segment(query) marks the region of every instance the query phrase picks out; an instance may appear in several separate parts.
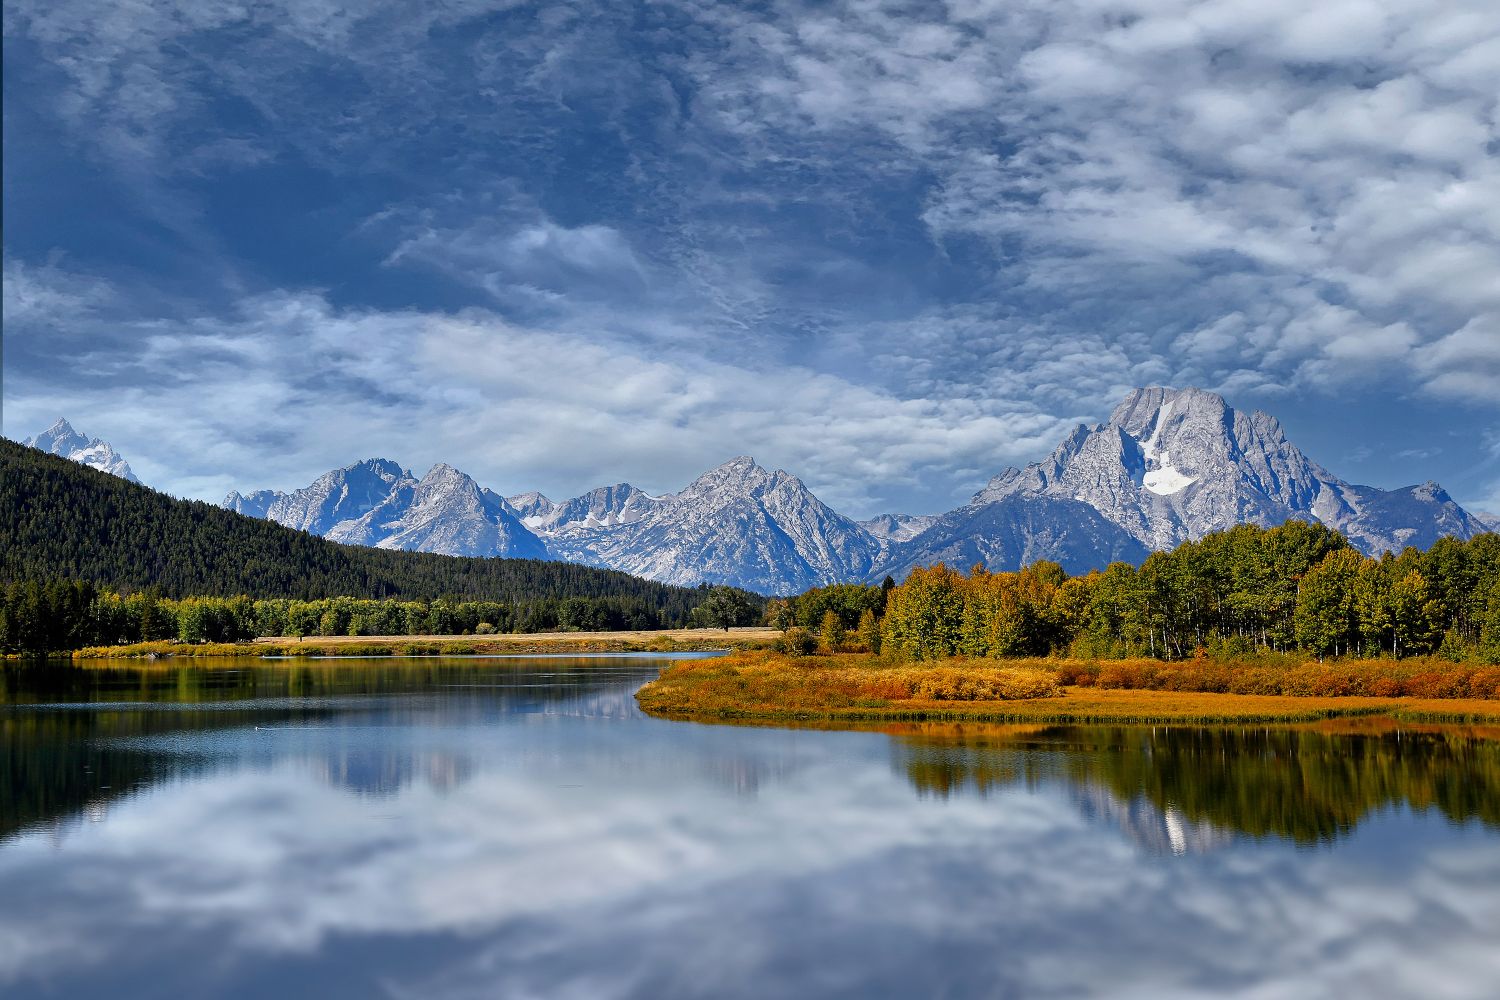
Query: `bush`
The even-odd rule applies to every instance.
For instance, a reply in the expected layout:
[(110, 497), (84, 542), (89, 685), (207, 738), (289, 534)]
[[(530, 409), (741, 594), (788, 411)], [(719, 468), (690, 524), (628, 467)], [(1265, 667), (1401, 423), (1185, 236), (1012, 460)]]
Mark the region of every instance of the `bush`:
[(900, 679), (906, 681), (912, 698), (930, 700), (972, 701), (1015, 700), (1056, 696), (1060, 693), (1055, 674), (1050, 670), (1018, 668), (997, 668), (968, 665), (963, 667), (908, 668), (900, 672)]
[(787, 629), (783, 635), (775, 644), (774, 648), (792, 657), (809, 656), (816, 652), (818, 648), (818, 642), (816, 637), (806, 629), (795, 626)]

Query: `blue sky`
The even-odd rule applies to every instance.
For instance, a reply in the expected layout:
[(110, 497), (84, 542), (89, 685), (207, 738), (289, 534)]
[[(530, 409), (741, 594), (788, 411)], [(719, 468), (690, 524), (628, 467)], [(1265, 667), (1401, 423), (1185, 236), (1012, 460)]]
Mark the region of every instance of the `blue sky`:
[(418, 469), (446, 460), (505, 493), (538, 487), (557, 498), (620, 479), (667, 491), (736, 453), (789, 469), (853, 514), (950, 509), (1001, 468), (1042, 457), (1076, 421), (1097, 422), (1135, 384), (1199, 385), (1276, 414), (1305, 451), (1343, 478), (1390, 488), (1436, 478), (1466, 505), (1500, 510), (1500, 9), (1490, 0), (1282, 0), (885, 3), (384, 3), (5, 0), (5, 435), (23, 438), (60, 415), (115, 444), (149, 484), (214, 500), (231, 488), (297, 487), (330, 467), (378, 454)]

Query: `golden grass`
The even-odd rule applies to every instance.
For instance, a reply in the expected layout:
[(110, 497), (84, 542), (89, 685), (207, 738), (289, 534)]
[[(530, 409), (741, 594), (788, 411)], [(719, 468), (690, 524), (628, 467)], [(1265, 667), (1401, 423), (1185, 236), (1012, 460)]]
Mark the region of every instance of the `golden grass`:
[(1226, 693), (1222, 692), (1059, 686), (1055, 661), (1033, 661), (1002, 665), (992, 661), (949, 660), (938, 666), (891, 665), (869, 656), (848, 655), (796, 658), (768, 652), (743, 652), (727, 657), (676, 664), (638, 692), (637, 698), (644, 711), (665, 717), (709, 721), (729, 720), (874, 722), (885, 721), (975, 721), (1033, 723), (1079, 722), (1199, 723), (1301, 722), (1362, 715), (1386, 715), (1414, 721), (1453, 722), (1500, 722), (1500, 701), (1487, 699)]
[(480, 636), (364, 636), (352, 637), (262, 638), (252, 642), (221, 644), (191, 644), (163, 641), (117, 646), (86, 647), (70, 654), (74, 660), (162, 657), (287, 656), (422, 656), (548, 653), (635, 652), (680, 652), (767, 647), (781, 634), (773, 629), (737, 628), (730, 631), (702, 629), (642, 631), (511, 634)]

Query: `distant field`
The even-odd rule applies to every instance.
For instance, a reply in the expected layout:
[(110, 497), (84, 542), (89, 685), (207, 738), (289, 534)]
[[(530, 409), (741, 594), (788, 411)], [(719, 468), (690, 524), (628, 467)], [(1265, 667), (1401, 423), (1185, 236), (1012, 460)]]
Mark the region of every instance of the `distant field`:
[(321, 646), (359, 645), (405, 643), (455, 643), (509, 645), (528, 645), (540, 642), (563, 645), (598, 643), (648, 643), (654, 640), (667, 639), (674, 642), (733, 641), (764, 641), (768, 643), (780, 637), (781, 633), (777, 629), (762, 627), (737, 627), (729, 630), (705, 628), (590, 632), (531, 633), (479, 635), (430, 635), (305, 637), (299, 640), (296, 636), (265, 637), (254, 640), (255, 644), (271, 644), (281, 646), (301, 644)]
[(162, 641), (122, 646), (90, 647), (73, 652), (72, 658), (80, 661), (123, 658), (195, 658), (241, 656), (330, 656), (346, 654), (411, 656), (540, 653), (641, 652), (671, 652), (766, 648), (781, 635), (776, 629), (755, 627), (728, 629), (686, 629), (478, 635), (449, 635), (264, 637), (250, 642), (217, 644), (190, 644)]

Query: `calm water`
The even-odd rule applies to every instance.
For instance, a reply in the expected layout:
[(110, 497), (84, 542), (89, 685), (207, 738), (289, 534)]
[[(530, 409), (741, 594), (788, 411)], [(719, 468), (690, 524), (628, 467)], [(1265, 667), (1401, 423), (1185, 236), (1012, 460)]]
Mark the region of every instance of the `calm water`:
[(907, 727), (897, 732), (839, 732), (688, 725), (642, 717), (631, 694), (665, 662), (660, 658), (381, 660), (98, 671), (5, 669), (0, 701), (0, 995), (7, 997), (650, 997), (1496, 997), (1500, 978), (1500, 733), (1403, 731), (1369, 722), (1362, 731), (1175, 729), (1140, 727)]

